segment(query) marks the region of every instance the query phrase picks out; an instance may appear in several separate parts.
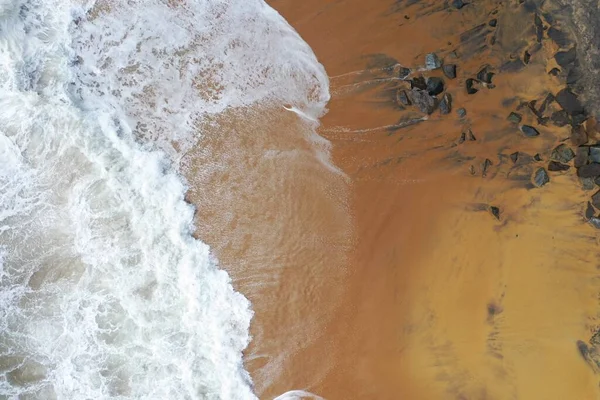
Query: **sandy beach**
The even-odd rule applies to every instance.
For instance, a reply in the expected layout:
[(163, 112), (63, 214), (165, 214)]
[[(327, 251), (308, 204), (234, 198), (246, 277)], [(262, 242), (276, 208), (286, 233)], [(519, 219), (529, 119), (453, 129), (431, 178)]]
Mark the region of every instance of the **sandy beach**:
[[(198, 205), (198, 237), (209, 244), (222, 265), (233, 277), (235, 288), (248, 297), (255, 312), (251, 328), (253, 340), (244, 357), (260, 398), (268, 399), (297, 388), (331, 399), (598, 399), (600, 392), (593, 336), (599, 325), (598, 230), (586, 221), (586, 205), (598, 188), (592, 181), (578, 178), (591, 162), (586, 157), (595, 141), (595, 120), (574, 122), (575, 112), (563, 126), (556, 122), (564, 105), (553, 99), (571, 78), (569, 65), (558, 65), (553, 55), (571, 49), (575, 42), (555, 3), (474, 1), (460, 8), (439, 1), (275, 0), (269, 1), (310, 45), (330, 76), (331, 101), (317, 131), (332, 147), (306, 132), (297, 115), (279, 108), (250, 110), (225, 117), (232, 133), (210, 136), (188, 157), (192, 164), (203, 165), (218, 156), (226, 166), (209, 172), (191, 171), (189, 199)], [(444, 94), (451, 95), (451, 110), (443, 115), (438, 103), (430, 114), (398, 98), (402, 90), (411, 94), (411, 79), (441, 77)], [(426, 54), (434, 52), (445, 65), (456, 64), (456, 77), (450, 78), (442, 67), (426, 71)], [(560, 156), (560, 143), (578, 153), (577, 159)], [(548, 183), (538, 174), (541, 167), (550, 179)], [(209, 194), (193, 188), (215, 187)], [(470, 79), (476, 92), (467, 93)], [(521, 120), (507, 119), (512, 111)], [(484, 67), (494, 76), (480, 75)]]

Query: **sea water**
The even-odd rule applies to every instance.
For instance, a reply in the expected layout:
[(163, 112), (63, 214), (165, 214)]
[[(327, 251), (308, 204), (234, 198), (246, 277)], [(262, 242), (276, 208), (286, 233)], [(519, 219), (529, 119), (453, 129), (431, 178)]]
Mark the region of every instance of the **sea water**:
[(243, 368), (242, 352), (250, 340), (248, 331), (252, 313), (250, 303), (232, 288), (231, 282), (205, 244), (192, 238), (194, 208), (183, 200), (187, 186), (180, 173), (185, 171), (184, 155), (202, 141), (202, 128), (220, 113), (267, 102), (289, 106), (311, 121), (320, 116), (329, 97), (327, 77), (311, 50), (281, 16), (260, 0), (208, 0), (168, 1), (0, 0), (0, 399), (255, 399), (251, 377)]

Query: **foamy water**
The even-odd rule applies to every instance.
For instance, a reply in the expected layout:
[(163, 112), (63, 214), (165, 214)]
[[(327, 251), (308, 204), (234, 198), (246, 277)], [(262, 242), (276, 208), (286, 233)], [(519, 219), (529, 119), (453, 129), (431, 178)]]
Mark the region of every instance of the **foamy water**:
[(194, 209), (184, 201), (186, 187), (179, 173), (181, 157), (203, 137), (199, 127), (210, 122), (211, 115), (260, 102), (285, 103), (313, 119), (322, 114), (329, 96), (326, 75), (310, 49), (279, 15), (261, 1), (247, 0), (232, 1), (144, 2), (113, 1), (93, 2), (46, 0), (0, 0), (0, 305), (0, 399), (255, 399), (250, 378), (242, 363), (242, 351), (249, 342), (248, 328), (252, 314), (248, 301), (233, 289), (227, 274), (220, 270), (207, 245), (192, 238)]

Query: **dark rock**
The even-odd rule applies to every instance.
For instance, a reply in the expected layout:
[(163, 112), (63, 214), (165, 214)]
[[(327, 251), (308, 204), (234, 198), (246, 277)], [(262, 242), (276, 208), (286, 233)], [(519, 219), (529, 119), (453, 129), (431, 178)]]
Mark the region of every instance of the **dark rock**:
[(531, 54), (527, 51), (524, 52), (523, 60), (524, 64), (529, 64), (531, 58)]
[(596, 208), (600, 208), (600, 191), (597, 191), (591, 198), (591, 202)]
[(569, 117), (566, 111), (565, 110), (561, 110), (553, 113), (550, 118), (554, 125), (561, 127), (565, 126), (570, 123), (569, 122)]
[(554, 57), (558, 65), (564, 68), (566, 68), (577, 60), (576, 48), (574, 47), (567, 51), (560, 51), (556, 53)]
[(488, 22), (489, 26), (494, 27), (498, 26), (497, 25), (497, 19), (495, 18), (493, 19)]
[(425, 68), (428, 70), (432, 70), (440, 68), (442, 66), (442, 62), (440, 58), (434, 53), (430, 53), (426, 55), (425, 62)]
[(494, 73), (489, 71), (489, 67), (485, 65), (477, 74), (477, 79), (482, 82), (484, 82), (488, 84), (491, 84)]
[(427, 84), (425, 79), (423, 76), (419, 76), (410, 80), (411, 85), (411, 89), (415, 89), (426, 90), (427, 88)]
[(470, 141), (476, 141), (476, 138), (473, 133), (471, 129), (469, 129), (467, 133), (467, 139)]
[(590, 191), (595, 189), (596, 187), (594, 180), (594, 178), (588, 177), (579, 177), (580, 185), (581, 183), (582, 190), (586, 191)]
[(514, 112), (511, 112), (507, 118), (507, 120), (513, 123), (517, 124), (521, 122), (522, 118), (523, 117), (519, 114)]
[(568, 36), (567, 34), (553, 27), (550, 27), (547, 32), (549, 38), (550, 38), (560, 47), (565, 47), (569, 45), (569, 41)]
[(550, 161), (548, 165), (548, 170), (551, 171), (565, 171), (570, 169), (570, 166), (566, 164), (563, 164), (559, 162), (555, 161)]
[(518, 159), (519, 155), (519, 152), (515, 152), (511, 154), (510, 153), (510, 157), (513, 163), (516, 163)]
[(444, 88), (444, 83), (442, 78), (436, 77), (431, 77), (427, 79), (427, 89), (428, 93), (432, 96), (437, 95), (443, 92)]
[(455, 79), (456, 77), (456, 65), (454, 64), (446, 64), (444, 65), (443, 65), (442, 69), (445, 76), (450, 79)]
[(466, 5), (463, 0), (453, 0), (452, 3), (453, 7), (457, 9), (461, 9), (462, 8)]
[(570, 115), (583, 114), (585, 111), (582, 105), (576, 95), (569, 90), (571, 89), (565, 88), (558, 92), (555, 97), (559, 105)]
[(467, 114), (467, 112), (465, 108), (459, 108), (457, 111), (457, 113), (460, 118), (464, 118)]
[(544, 186), (546, 184), (550, 181), (550, 179), (545, 169), (540, 167), (535, 172), (533, 178), (533, 182), (535, 186), (540, 187)]
[(585, 122), (588, 118), (585, 114), (577, 114), (572, 117), (571, 124), (574, 126), (579, 125)]
[(590, 218), (589, 217), (589, 222), (594, 228), (599, 229), (600, 229), (600, 218), (594, 216)]
[(576, 62), (568, 71), (566, 79), (566, 84), (569, 85), (574, 85), (580, 80), (584, 77), (580, 69), (577, 64)]
[(589, 158), (590, 162), (600, 163), (600, 147), (592, 146), (593, 147), (589, 147)]
[(426, 114), (431, 114), (435, 110), (436, 104), (436, 99), (428, 94), (426, 91), (417, 89), (416, 88), (411, 90), (410, 95), (410, 99), (413, 104), (422, 112)]
[(397, 102), (401, 105), (407, 106), (411, 104), (408, 96), (405, 90), (401, 89), (397, 91)]
[(545, 98), (543, 102), (538, 111), (538, 114), (543, 115), (547, 108), (555, 99), (554, 95), (550, 93), (548, 93)]
[(560, 69), (556, 68), (553, 68), (548, 72), (550, 75), (557, 76), (561, 73)]
[(409, 68), (404, 67), (400, 67), (399, 70), (398, 74), (399, 78), (403, 80), (410, 75), (411, 71)]
[(580, 167), (577, 171), (577, 175), (582, 178), (595, 178), (599, 176), (600, 176), (600, 163), (591, 163)]
[(486, 158), (482, 165), (482, 176), (485, 177), (487, 176), (487, 173), (489, 169), (493, 164), (491, 160)]
[(572, 127), (571, 132), (571, 143), (575, 146), (580, 146), (585, 144), (588, 142), (588, 138), (587, 133), (582, 125), (580, 125)]
[(571, 148), (564, 144), (560, 144), (560, 145), (553, 149), (552, 153), (550, 158), (556, 161), (562, 162), (563, 163), (567, 163), (572, 160), (575, 156), (575, 154)]
[(533, 127), (528, 125), (522, 125), (521, 128), (521, 130), (526, 137), (534, 137), (539, 136), (539, 132)]
[(466, 80), (466, 86), (467, 94), (474, 94), (478, 92), (478, 89), (474, 88), (475, 79), (470, 78)]
[(590, 219), (595, 216), (596, 212), (596, 211), (592, 204), (591, 204), (588, 200), (585, 212), (585, 215), (586, 219)]
[(579, 168), (584, 165), (587, 164), (588, 160), (589, 152), (589, 148), (587, 147), (578, 147), (576, 151), (576, 155), (574, 159), (574, 164), (575, 168)]
[(461, 144), (465, 142), (466, 138), (466, 132), (462, 132), (460, 137), (458, 141), (459, 144)]
[(600, 176), (598, 177), (596, 177), (593, 181), (595, 185), (600, 186)]
[(542, 41), (544, 28), (543, 25), (542, 21), (538, 14), (537, 13), (535, 14), (534, 23), (536, 31), (536, 39), (539, 44)]
[(538, 119), (542, 117), (542, 116), (538, 111), (536, 108), (536, 106), (537, 100), (532, 100), (526, 104), (528, 109), (535, 115)]
[(442, 98), (439, 104), (440, 113), (443, 115), (449, 114), (451, 111), (451, 104), (452, 100), (450, 95), (447, 92)]
[(498, 220), (500, 220), (500, 211), (499, 207), (494, 206), (490, 206), (489, 209), (489, 210), (494, 217)]
[(538, 153), (536, 153), (533, 158), (534, 158), (534, 160), (538, 162), (542, 161), (541, 155)]

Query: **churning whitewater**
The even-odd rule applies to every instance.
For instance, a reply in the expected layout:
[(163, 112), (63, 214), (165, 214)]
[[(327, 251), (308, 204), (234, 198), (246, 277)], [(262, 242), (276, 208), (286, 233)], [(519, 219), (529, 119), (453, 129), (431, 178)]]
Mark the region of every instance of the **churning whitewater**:
[(322, 112), (329, 97), (327, 77), (311, 50), (277, 13), (259, 0), (126, 1), (0, 0), (0, 399), (255, 399), (250, 377), (243, 367), (242, 352), (250, 340), (248, 331), (252, 313), (248, 301), (233, 289), (228, 275), (218, 267), (206, 245), (192, 238), (194, 209), (184, 201), (186, 187), (180, 175), (182, 155), (202, 139), (201, 125), (217, 113), (262, 102), (286, 103), (316, 119)]

